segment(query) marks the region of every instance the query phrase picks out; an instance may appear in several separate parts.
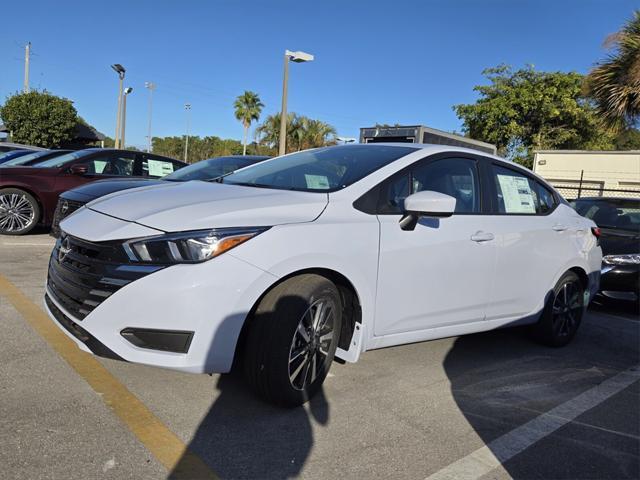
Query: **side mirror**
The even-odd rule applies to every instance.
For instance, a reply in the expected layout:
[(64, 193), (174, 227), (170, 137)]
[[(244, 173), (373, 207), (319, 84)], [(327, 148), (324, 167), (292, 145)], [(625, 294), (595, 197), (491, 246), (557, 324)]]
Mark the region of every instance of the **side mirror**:
[(400, 227), (404, 230), (414, 230), (420, 217), (429, 217), (442, 218), (450, 216), (455, 212), (456, 198), (445, 194), (433, 191), (420, 191), (409, 196), (404, 200), (405, 213), (400, 222)]
[(85, 175), (88, 171), (88, 166), (85, 164), (75, 164), (70, 167), (70, 172), (75, 175)]

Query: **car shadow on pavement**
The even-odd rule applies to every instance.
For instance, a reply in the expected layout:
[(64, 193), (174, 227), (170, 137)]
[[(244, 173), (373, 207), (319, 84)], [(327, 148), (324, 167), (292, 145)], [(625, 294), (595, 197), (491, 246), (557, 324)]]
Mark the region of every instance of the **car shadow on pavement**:
[[(299, 476), (313, 446), (313, 424), (328, 425), (330, 411), (322, 386), (309, 402), (296, 408), (283, 408), (270, 405), (251, 392), (242, 374), (242, 355), (235, 360), (232, 373), (219, 376), (216, 387), (218, 391), (217, 396), (196, 431), (188, 446), (189, 451), (199, 456), (220, 478), (237, 479), (261, 479), (290, 478)], [(210, 347), (211, 356), (234, 336), (238, 325), (242, 325), (247, 313), (228, 316), (218, 328)], [(309, 306), (306, 300), (296, 296), (288, 295), (279, 299), (272, 311), (252, 314), (252, 322), (267, 321), (274, 318), (281, 318), (288, 307), (296, 306), (303, 311)], [(190, 460), (183, 456), (169, 477), (179, 474)], [(239, 341), (241, 352), (246, 336), (244, 330)]]
[[(249, 392), (241, 376), (234, 374), (220, 375), (217, 385), (219, 395), (200, 424), (188, 447), (190, 451), (202, 458), (220, 478), (237, 479), (255, 479), (290, 478), (299, 476), (313, 445), (312, 421), (325, 425), (329, 418), (329, 408), (322, 390), (306, 405), (288, 410), (268, 405)], [(181, 471), (181, 460), (173, 472)]]
[(601, 383), (606, 379), (638, 363), (639, 331), (631, 322), (606, 325), (589, 312), (572, 344), (562, 348), (552, 348), (539, 345), (530, 340), (524, 326), (458, 337), (445, 359), (444, 367), (451, 384), (452, 396), (471, 427), (497, 458), (510, 477), (518, 479), (543, 478), (565, 479), (586, 478), (640, 478), (639, 463), (640, 443), (638, 439), (640, 420), (636, 403), (638, 383), (578, 417), (578, 421), (567, 424), (513, 457), (505, 456), (505, 443), (492, 441)]

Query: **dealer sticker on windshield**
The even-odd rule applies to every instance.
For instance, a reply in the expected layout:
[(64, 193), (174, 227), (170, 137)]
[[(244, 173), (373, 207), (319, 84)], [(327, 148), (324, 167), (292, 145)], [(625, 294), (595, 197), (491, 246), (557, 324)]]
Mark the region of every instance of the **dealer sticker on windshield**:
[(329, 189), (329, 182), (328, 177), (320, 175), (305, 174), (305, 179), (308, 189)]

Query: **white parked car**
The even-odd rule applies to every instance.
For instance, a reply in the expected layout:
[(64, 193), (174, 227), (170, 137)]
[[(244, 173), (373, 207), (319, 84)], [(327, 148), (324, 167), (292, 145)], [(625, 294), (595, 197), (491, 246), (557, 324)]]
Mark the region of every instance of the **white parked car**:
[(578, 215), (546, 182), (529, 171), (503, 159), (456, 147), (408, 144), (363, 144), (319, 148), (275, 158), (230, 174), (218, 182), (167, 183), (115, 193), (92, 202), (61, 222), (62, 234), (51, 255), (45, 301), (50, 315), (84, 350), (129, 361), (191, 372), (229, 372), (234, 364), (241, 364), (252, 387), (266, 400), (289, 407), (304, 402), (320, 388), (334, 358), (353, 363), (367, 350), (530, 323), (536, 338), (552, 346), (566, 345), (575, 334), (592, 294), (598, 290), (601, 260), (596, 224)]

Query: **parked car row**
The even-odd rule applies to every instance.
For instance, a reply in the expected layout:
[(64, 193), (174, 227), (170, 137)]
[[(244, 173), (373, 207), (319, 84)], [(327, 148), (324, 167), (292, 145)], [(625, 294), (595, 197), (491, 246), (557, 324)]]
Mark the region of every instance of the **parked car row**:
[(136, 178), (101, 180), (69, 190), (61, 194), (54, 215), (52, 224), (51, 235), (57, 237), (59, 233), (58, 225), (60, 221), (87, 203), (105, 195), (124, 190), (157, 184), (168, 181), (177, 182), (196, 180), (212, 180), (258, 162), (271, 158), (267, 156), (247, 156), (235, 156), (219, 157), (201, 161), (176, 171), (164, 177), (157, 179), (144, 179)]
[(11, 235), (21, 235), (29, 232), (37, 225), (49, 226), (53, 219), (53, 215), (60, 193), (83, 184), (106, 178), (146, 178), (157, 179), (186, 166), (185, 162), (153, 154), (123, 150), (92, 148), (78, 151), (47, 150), (30, 153), (11, 159), (0, 165), (0, 234)]

